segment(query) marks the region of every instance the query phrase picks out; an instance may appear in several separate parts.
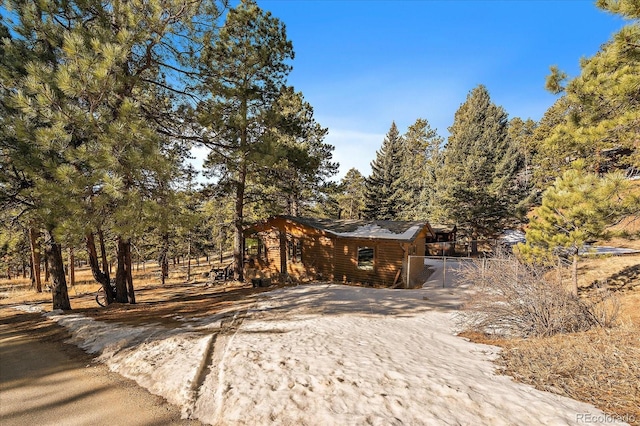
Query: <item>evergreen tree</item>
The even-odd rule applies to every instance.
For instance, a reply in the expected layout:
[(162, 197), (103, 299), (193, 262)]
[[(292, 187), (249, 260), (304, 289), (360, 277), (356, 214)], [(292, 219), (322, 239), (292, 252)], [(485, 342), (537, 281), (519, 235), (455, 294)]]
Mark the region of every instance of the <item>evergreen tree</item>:
[(532, 154), (533, 184), (536, 192), (540, 193), (555, 181), (557, 177), (562, 174), (562, 170), (566, 165), (567, 160), (565, 151), (563, 146), (547, 144), (545, 142), (560, 124), (564, 122), (570, 110), (570, 105), (566, 96), (562, 96), (547, 110), (538, 124), (532, 136)]
[(441, 165), (441, 149), (444, 139), (438, 135), (436, 130), (431, 128), (426, 119), (418, 119), (408, 129), (403, 138), (403, 144), (401, 152), (401, 161), (400, 176), (395, 184), (396, 191), (393, 198), (399, 208), (397, 218), (404, 220), (425, 220), (433, 217), (437, 209), (435, 195), (436, 190), (438, 169)]
[[(571, 162), (577, 159), (584, 159), (589, 170), (600, 173), (605, 172), (612, 166), (619, 167), (640, 166), (640, 152), (637, 147), (640, 130), (640, 56), (640, 6), (636, 0), (599, 0), (598, 6), (610, 12), (619, 14), (631, 21), (601, 47), (600, 51), (591, 58), (581, 60), (581, 74), (562, 87), (567, 76), (555, 67), (551, 67), (552, 73), (547, 80), (547, 88), (555, 93), (564, 92), (562, 110), (563, 116), (543, 140), (538, 155), (538, 162), (543, 179), (549, 181), (571, 167)], [(626, 158), (619, 159), (613, 164), (606, 154), (613, 150), (625, 154)]]
[(567, 171), (550, 187), (544, 192), (541, 205), (534, 210), (526, 234), (526, 245), (518, 245), (518, 252), (527, 259), (535, 261), (553, 260), (553, 256), (566, 254), (573, 259), (573, 290), (577, 295), (577, 267), (579, 252), (588, 241), (605, 237), (608, 233), (611, 226), (627, 215), (637, 210), (639, 200), (622, 174), (609, 174), (603, 177), (585, 170), (585, 162), (579, 161), (573, 164), (574, 168)]
[(364, 213), (369, 219), (380, 220), (391, 220), (396, 218), (401, 206), (398, 206), (394, 196), (396, 192), (396, 184), (401, 174), (402, 137), (401, 137), (394, 121), (392, 124), (381, 146), (380, 150), (376, 151), (376, 157), (371, 163), (371, 175), (365, 179), (365, 208)]
[(355, 168), (351, 168), (341, 180), (339, 193), (337, 196), (337, 201), (339, 208), (339, 216), (344, 219), (361, 219), (362, 217), (365, 204), (365, 177)]
[(510, 204), (516, 206), (515, 211), (516, 216), (521, 220), (523, 220), (530, 207), (534, 202), (537, 193), (534, 189), (533, 168), (533, 156), (535, 151), (534, 136), (537, 127), (537, 123), (531, 119), (523, 120), (519, 117), (515, 117), (509, 121), (508, 133), (511, 144), (511, 149), (515, 150), (516, 171), (512, 190), (508, 192), (511, 196)]
[[(172, 159), (166, 156), (165, 146), (172, 143), (166, 132), (175, 122), (175, 98), (183, 92), (167, 77), (179, 71), (178, 64), (182, 63), (180, 49), (176, 49), (175, 40), (193, 40), (201, 21), (192, 18), (216, 9), (210, 2), (184, 4), (177, 1), (142, 3), (57, 2), (46, 0), (42, 2), (11, 1), (17, 24), (13, 29), (18, 38), (8, 44), (11, 57), (26, 52), (22, 77), (13, 78), (10, 97), (11, 144), (6, 151), (13, 167), (24, 180), (20, 189), (21, 205), (43, 224), (48, 258), (52, 263), (54, 308), (69, 309), (62, 265), (60, 241), (71, 234), (86, 235), (92, 268), (98, 264), (93, 233), (103, 234), (101, 226), (110, 227), (117, 242), (117, 297), (120, 302), (135, 302), (131, 272), (131, 242), (144, 222), (145, 203), (150, 203), (149, 177), (153, 172), (172, 167)], [(94, 275), (109, 289), (108, 276), (102, 271), (94, 270)]]
[(202, 90), (212, 96), (198, 105), (198, 123), (206, 130), (204, 142), (211, 150), (206, 164), (211, 174), (217, 177), (220, 186), (235, 197), (234, 219), (234, 257), (236, 279), (243, 280), (243, 228), (245, 224), (245, 210), (248, 177), (259, 174), (274, 164), (276, 157), (273, 152), (274, 144), (269, 138), (271, 110), (285, 85), (285, 80), (292, 67), (287, 62), (294, 57), (292, 44), (287, 38), (284, 24), (267, 12), (261, 10), (253, 0), (242, 0), (236, 8), (230, 10), (215, 42), (205, 48), (200, 68), (206, 78)]
[(270, 120), (272, 127), (265, 137), (271, 141), (275, 161), (260, 174), (250, 177), (253, 182), (261, 184), (271, 200), (280, 206), (274, 206), (273, 211), (283, 210), (289, 215), (298, 216), (309, 206), (318, 201), (324, 188), (324, 181), (336, 173), (338, 164), (331, 161), (334, 147), (323, 142), (328, 130), (320, 126), (313, 117), (313, 109), (309, 103), (304, 100), (302, 93), (296, 92), (290, 87), (284, 87), (271, 112), (273, 116)]
[[(481, 85), (469, 92), (466, 100), (455, 113), (454, 123), (449, 129), (450, 133), (444, 155), (444, 164), (441, 170), (441, 178), (442, 186), (439, 190), (438, 198), (444, 211), (444, 216), (450, 221), (457, 223), (459, 229), (474, 240), (492, 235), (498, 231), (510, 212), (506, 195), (512, 183), (515, 170), (513, 165), (515, 150), (511, 148), (508, 133), (507, 113), (502, 108), (492, 103), (487, 89)], [(472, 253), (477, 248), (472, 245)]]

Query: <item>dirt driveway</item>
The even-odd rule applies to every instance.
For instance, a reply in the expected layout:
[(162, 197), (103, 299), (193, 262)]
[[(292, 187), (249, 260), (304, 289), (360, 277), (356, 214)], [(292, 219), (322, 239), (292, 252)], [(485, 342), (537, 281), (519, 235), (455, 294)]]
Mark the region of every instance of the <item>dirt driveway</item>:
[[(39, 313), (29, 313), (13, 309), (10, 299), (6, 299), (0, 309), (0, 425), (5, 426), (32, 424), (53, 425), (200, 425), (198, 421), (181, 419), (179, 408), (167, 403), (163, 398), (151, 394), (134, 382), (108, 370), (104, 365), (93, 361), (92, 357), (74, 345), (64, 343), (70, 336), (64, 328), (46, 319)], [(74, 311), (101, 321), (135, 325), (154, 323), (170, 327), (180, 325), (175, 316), (196, 317), (210, 315), (232, 307), (242, 307), (249, 295), (268, 290), (244, 285), (229, 285), (222, 287), (209, 287), (191, 284), (174, 284), (164, 287), (152, 286), (139, 288), (136, 293), (140, 303), (133, 305), (112, 305), (107, 308), (96, 308), (94, 293), (71, 295)], [(46, 303), (41, 305), (49, 309)]]
[(92, 362), (91, 357), (78, 348), (63, 341), (69, 337), (63, 328), (35, 313), (24, 313), (6, 306), (0, 309), (0, 422), (3, 426), (26, 425), (198, 425), (202, 423), (191, 420), (181, 420), (179, 409), (119, 375), (111, 372), (102, 364)]

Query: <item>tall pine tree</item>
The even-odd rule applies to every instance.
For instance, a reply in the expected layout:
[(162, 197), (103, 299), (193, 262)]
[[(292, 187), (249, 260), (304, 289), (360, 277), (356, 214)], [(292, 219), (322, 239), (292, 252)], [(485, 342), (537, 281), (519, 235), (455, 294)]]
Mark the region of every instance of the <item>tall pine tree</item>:
[(205, 48), (200, 68), (206, 79), (202, 89), (207, 99), (198, 105), (198, 124), (207, 130), (204, 143), (211, 149), (206, 164), (212, 174), (218, 178), (219, 187), (233, 196), (235, 204), (233, 223), (234, 229), (234, 264), (236, 279), (243, 280), (243, 229), (245, 225), (245, 209), (248, 196), (248, 177), (262, 173), (276, 162), (277, 156), (271, 134), (273, 109), (285, 85), (287, 76), (291, 69), (289, 62), (294, 56), (292, 43), (287, 37), (284, 24), (268, 12), (263, 11), (253, 0), (242, 0), (235, 9), (230, 10), (215, 42)]
[[(11, 29), (16, 38), (6, 45), (11, 52), (9, 58), (24, 51), (23, 78), (14, 77), (10, 96), (12, 144), (7, 149), (7, 155), (26, 182), (19, 194), (37, 201), (23, 204), (44, 227), (47, 256), (52, 263), (54, 307), (69, 308), (62, 263), (60, 242), (74, 235), (86, 236), (92, 268), (98, 264), (92, 232), (104, 225), (110, 227), (118, 243), (116, 282), (118, 302), (135, 302), (131, 269), (131, 238), (141, 231), (146, 204), (151, 203), (150, 174), (171, 169), (175, 166), (165, 150), (173, 141), (165, 135), (176, 122), (174, 100), (184, 94), (176, 79), (182, 48), (192, 47), (202, 21), (211, 26), (217, 17), (207, 14), (216, 10), (212, 2), (186, 4), (180, 1), (122, 2), (11, 1), (16, 24)], [(94, 270), (106, 289), (110, 288), (108, 275)]]
[(380, 220), (391, 220), (396, 218), (401, 206), (397, 206), (396, 193), (396, 185), (401, 173), (402, 139), (394, 121), (384, 140), (380, 150), (376, 151), (376, 157), (371, 163), (371, 175), (365, 179), (365, 208), (364, 213), (369, 219)]
[(393, 198), (400, 209), (397, 215), (397, 219), (408, 220), (419, 220), (432, 219), (436, 208), (435, 194), (437, 182), (437, 171), (441, 164), (441, 151), (444, 139), (438, 135), (436, 130), (431, 128), (427, 120), (419, 118), (408, 129), (404, 136), (401, 154), (401, 161), (400, 176), (395, 185), (396, 192)]
[(314, 204), (322, 192), (324, 180), (337, 172), (338, 164), (331, 161), (334, 147), (323, 142), (327, 132), (313, 117), (313, 109), (300, 92), (295, 92), (292, 87), (284, 87), (272, 110), (272, 126), (266, 137), (273, 146), (272, 153), (275, 160), (272, 164), (265, 168), (265, 172), (251, 177), (252, 184), (260, 184), (269, 198), (261, 202), (275, 202), (274, 211), (282, 209), (288, 214), (294, 216), (303, 215), (309, 206)]
[[(474, 240), (488, 237), (497, 232), (510, 213), (507, 192), (513, 181), (514, 167), (510, 165), (514, 160), (515, 151), (509, 146), (507, 113), (502, 108), (492, 103), (489, 93), (485, 86), (481, 85), (472, 90), (455, 114), (454, 123), (449, 129), (450, 133), (444, 156), (444, 164), (441, 170), (441, 177), (443, 184), (438, 197), (447, 219), (458, 224), (459, 229)], [(476, 252), (476, 245), (471, 245), (472, 252)]]
[[(631, 21), (617, 33), (593, 57), (581, 60), (581, 74), (562, 87), (562, 83), (568, 75), (551, 66), (552, 73), (547, 80), (547, 88), (554, 93), (564, 92), (561, 105), (563, 114), (548, 135), (542, 142), (537, 157), (540, 173), (547, 184), (564, 171), (571, 168), (571, 162), (582, 158), (589, 170), (599, 173), (607, 172), (612, 167), (640, 167), (640, 152), (638, 148), (640, 129), (640, 54), (640, 3), (636, 0), (598, 0), (597, 5), (604, 10), (621, 15)], [(612, 161), (611, 153), (624, 156)]]
[(365, 203), (365, 198), (364, 194), (365, 188), (365, 177), (355, 168), (351, 168), (342, 179), (340, 183), (340, 192), (337, 196), (337, 200), (339, 208), (339, 216), (344, 219), (361, 219)]

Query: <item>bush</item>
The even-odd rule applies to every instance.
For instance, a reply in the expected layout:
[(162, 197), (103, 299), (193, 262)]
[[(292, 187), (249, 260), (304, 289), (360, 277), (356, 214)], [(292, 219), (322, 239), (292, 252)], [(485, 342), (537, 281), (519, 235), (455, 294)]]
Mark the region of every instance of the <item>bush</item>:
[(598, 292), (588, 300), (581, 299), (558, 283), (550, 281), (547, 277), (553, 275), (550, 270), (542, 267), (522, 264), (515, 257), (500, 255), (494, 258), (475, 262), (461, 271), (462, 282), (471, 285), (471, 294), (463, 307), (458, 319), (466, 330), (501, 336), (526, 337), (535, 336), (550, 336), (560, 333), (583, 331), (596, 327), (610, 327), (614, 323), (618, 310), (618, 301), (607, 292)]

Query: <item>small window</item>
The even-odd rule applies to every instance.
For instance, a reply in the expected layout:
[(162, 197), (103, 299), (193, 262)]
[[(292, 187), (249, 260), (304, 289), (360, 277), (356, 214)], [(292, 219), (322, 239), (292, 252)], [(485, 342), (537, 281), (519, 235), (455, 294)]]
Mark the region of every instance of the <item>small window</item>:
[(268, 260), (267, 251), (262, 239), (258, 237), (258, 248), (257, 246), (258, 254), (258, 258), (266, 261)]
[(287, 254), (289, 261), (296, 263), (302, 262), (302, 241), (297, 238), (292, 238), (287, 241), (288, 248), (288, 252)]
[(364, 270), (373, 270), (374, 264), (374, 248), (370, 247), (359, 247), (357, 253), (358, 257), (357, 262), (357, 268)]

